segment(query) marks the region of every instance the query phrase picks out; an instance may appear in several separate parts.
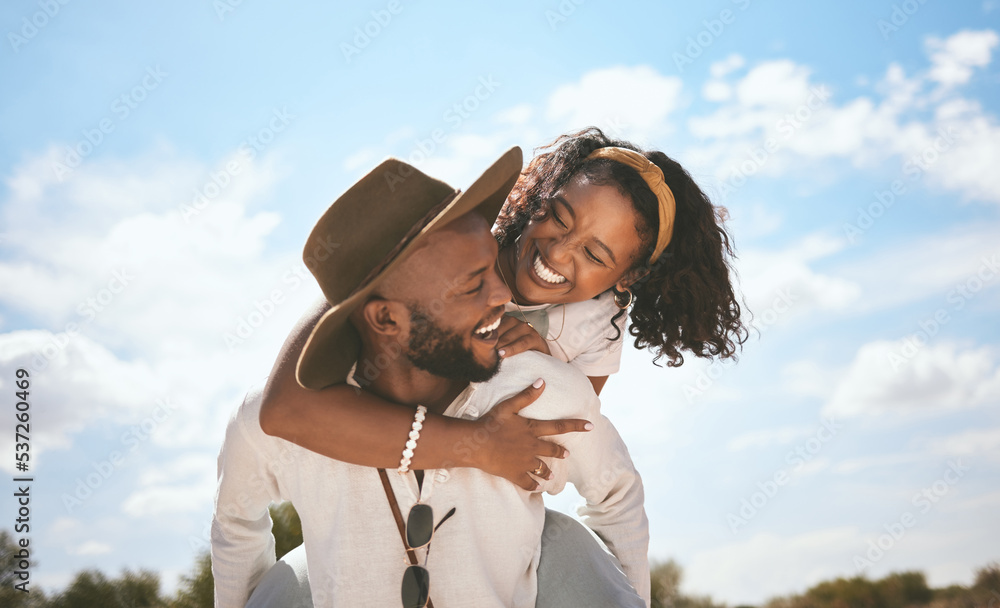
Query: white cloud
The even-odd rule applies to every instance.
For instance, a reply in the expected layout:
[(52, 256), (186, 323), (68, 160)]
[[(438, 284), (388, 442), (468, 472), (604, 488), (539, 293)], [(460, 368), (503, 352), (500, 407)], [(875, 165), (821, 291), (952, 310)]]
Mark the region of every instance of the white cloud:
[(678, 106), (683, 81), (673, 76), (664, 76), (650, 66), (636, 66), (599, 69), (585, 73), (578, 82), (560, 86), (550, 96), (547, 103), (546, 116), (551, 122), (560, 124), (562, 130), (576, 129), (591, 125), (601, 126), (623, 131), (623, 136), (647, 140), (655, 135), (671, 131), (668, 117)]
[(523, 125), (529, 122), (535, 115), (535, 108), (530, 104), (526, 103), (522, 103), (497, 113), (493, 118), (496, 121), (503, 124), (516, 125)]
[[(711, 167), (718, 178), (728, 178), (749, 158), (747, 151), (761, 148), (770, 140), (775, 149), (754, 172), (775, 177), (827, 158), (845, 158), (856, 167), (876, 169), (890, 159), (899, 160), (899, 178), (912, 181), (926, 178), (926, 184), (961, 193), (967, 199), (1000, 202), (1000, 173), (992, 169), (1000, 163), (1000, 126), (995, 116), (985, 112), (979, 104), (959, 96), (956, 88), (970, 80), (974, 69), (987, 66), (1000, 37), (991, 30), (977, 32), (963, 31), (943, 40), (929, 38), (930, 67), (910, 77), (899, 64), (891, 63), (875, 89), (878, 96), (839, 100), (820, 83), (812, 81), (809, 67), (785, 59), (764, 62), (754, 66), (732, 86), (716, 75), (703, 85), (705, 98), (724, 101), (726, 87), (733, 86), (737, 94), (711, 114), (689, 118), (688, 127), (694, 136), (707, 140), (685, 154), (699, 166)], [(929, 110), (933, 118), (917, 120)]]
[(710, 66), (710, 73), (715, 78), (721, 78), (745, 65), (745, 60), (741, 55), (733, 53), (721, 61), (713, 62)]
[(730, 105), (722, 108), (709, 116), (701, 117), (692, 117), (688, 122), (689, 129), (697, 138), (734, 138), (740, 136), (754, 134), (760, 130), (776, 123), (780, 116), (771, 110), (750, 109)]
[(344, 159), (343, 164), (344, 169), (350, 172), (356, 171), (360, 169), (367, 169), (371, 164), (372, 168), (376, 163), (376, 151), (370, 147), (365, 147), (354, 152)]
[(846, 575), (851, 552), (863, 544), (857, 529), (850, 527), (839, 527), (813, 531), (791, 536), (780, 536), (768, 533), (757, 534), (745, 541), (735, 543), (697, 553), (686, 569), (686, 588), (731, 603), (761, 603), (768, 597), (792, 592), (791, 584), (803, 589), (825, 579)]
[[(1000, 427), (981, 429), (974, 429), (931, 439), (928, 446), (932, 452), (946, 456), (974, 456), (978, 459), (986, 458), (1000, 462), (1000, 453), (996, 450), (1000, 443)], [(999, 382), (995, 388), (1000, 388)]]
[[(451, 185), (456, 188), (464, 189), (504, 152), (512, 146), (522, 144), (518, 135), (524, 135), (525, 131), (516, 127), (509, 127), (489, 134), (469, 133), (459, 133), (449, 134), (436, 152), (420, 162), (412, 163), (422, 171)], [(525, 155), (531, 151), (524, 150)]]
[(95, 556), (109, 553), (112, 551), (112, 547), (105, 543), (91, 540), (79, 545), (68, 548), (67, 552), (72, 555), (83, 556)]
[(154, 469), (147, 469), (140, 474), (137, 487), (123, 503), (122, 508), (127, 515), (137, 518), (150, 517), (160, 517), (167, 514), (201, 512), (211, 501), (216, 484), (215, 471), (215, 458), (206, 454), (187, 454)]
[(871, 100), (864, 98), (857, 98), (834, 110), (820, 110), (810, 115), (805, 127), (788, 139), (788, 151), (808, 157), (846, 157), (861, 150), (865, 144), (865, 140), (873, 135), (872, 128), (878, 129), (883, 122), (879, 116)]
[[(0, 259), (0, 283), (32, 285), (30, 289), (0, 291), (0, 304), (46, 330), (0, 333), (0, 359), (5, 370), (24, 365), (41, 369), (34, 404), (40, 418), (32, 451), (69, 446), (72, 436), (91, 425), (139, 423), (155, 411), (157, 399), (169, 399), (183, 415), (170, 415), (151, 437), (155, 445), (217, 447), (218, 436), (203, 431), (217, 428), (242, 390), (266, 373), (285, 334), (318, 291), (297, 250), (264, 252), (280, 217), (276, 213), (253, 211), (256, 202), (267, 195), (280, 174), (268, 158), (241, 162), (241, 171), (226, 178), (219, 175), (234, 158), (225, 159), (212, 168), (157, 153), (128, 162), (90, 160), (63, 182), (53, 179), (46, 158), (30, 158), (12, 171), (9, 196), (0, 205), (2, 222), (24, 227), (2, 244), (20, 253)], [(194, 191), (217, 195), (206, 200), (185, 218), (185, 206), (193, 205)]]
[(841, 277), (815, 271), (810, 265), (842, 249), (845, 243), (841, 239), (818, 233), (806, 236), (782, 250), (770, 251), (755, 249), (744, 250), (737, 262), (741, 285), (757, 322), (769, 325), (816, 310), (843, 311), (856, 302), (861, 294), (861, 289), (855, 282)]
[[(955, 510), (961, 511), (967, 510), (985, 509), (994, 514), (1000, 506), (1000, 490), (999, 490), (976, 496), (962, 501), (955, 506)], [(996, 441), (991, 447), (995, 454)]]
[(925, 454), (915, 453), (905, 453), (868, 456), (848, 459), (840, 462), (833, 469), (835, 473), (846, 475), (853, 475), (860, 471), (872, 468), (891, 467), (897, 467), (900, 465), (909, 464), (925, 460), (929, 457)]
[(73, 518), (63, 516), (56, 519), (46, 527), (46, 533), (55, 537), (64, 537), (65, 535), (81, 528), (83, 524), (80, 520)]
[[(932, 318), (940, 307), (950, 316), (961, 312), (974, 298), (978, 298), (1000, 283), (1000, 276), (993, 270), (1000, 261), (1000, 250), (994, 241), (1000, 227), (997, 222), (981, 221), (973, 224), (958, 225), (947, 231), (938, 231), (887, 246), (858, 260), (839, 265), (836, 270), (838, 275), (861, 286), (864, 297), (856, 303), (853, 312), (863, 313), (887, 309), (933, 297), (923, 318)], [(964, 293), (956, 290), (975, 278), (981, 282), (977, 292), (965, 289)], [(881, 221), (892, 222), (890, 214), (907, 213), (901, 205), (889, 210)], [(870, 230), (878, 236), (882, 226), (874, 225)]]
[(782, 385), (790, 394), (818, 398), (825, 398), (836, 384), (837, 375), (830, 367), (808, 359), (799, 359), (786, 364), (781, 368)]
[[(984, 113), (976, 105), (966, 104), (964, 113), (949, 115), (941, 121), (941, 132), (928, 133), (926, 144), (920, 150), (921, 159), (927, 159), (927, 171), (936, 183), (947, 189), (962, 192), (965, 198), (1000, 202), (1000, 173), (995, 170), (1000, 162), (1000, 149), (995, 142), (1000, 141), (1000, 126), (995, 117)], [(940, 133), (948, 134), (950, 129), (954, 143), (947, 141)]]
[(734, 227), (734, 232), (745, 238), (750, 238), (766, 236), (774, 233), (782, 226), (783, 218), (781, 214), (762, 203), (754, 203), (747, 206), (741, 206), (732, 210), (732, 223)]
[(947, 87), (969, 82), (974, 68), (984, 67), (990, 63), (992, 50), (1000, 41), (996, 32), (989, 30), (977, 31), (963, 30), (944, 40), (932, 37), (925, 42), (932, 62), (929, 78)]
[[(787, 535), (760, 533), (746, 540), (702, 551), (696, 554), (685, 569), (684, 590), (728, 603), (762, 605), (769, 598), (801, 593), (821, 581), (858, 576), (854, 557), (865, 557), (869, 542), (885, 532), (878, 519), (860, 526), (840, 526)], [(928, 573), (929, 582), (935, 586), (945, 586), (959, 582), (967, 584), (973, 567), (988, 562), (992, 550), (988, 544), (972, 545), (974, 538), (991, 532), (996, 527), (985, 512), (983, 517), (972, 517), (950, 524), (928, 521), (909, 531), (864, 574), (871, 578), (880, 578), (893, 571), (920, 570)], [(816, 505), (803, 505), (812, 510)]]
[(777, 60), (762, 63), (752, 68), (736, 87), (736, 97), (743, 106), (757, 106), (780, 107), (792, 106), (804, 102), (809, 92), (809, 69), (788, 60)]
[(1000, 401), (1000, 370), (988, 348), (962, 350), (951, 342), (921, 345), (911, 338), (897, 341), (874, 341), (861, 347), (823, 410), (824, 415), (842, 418), (898, 412), (910, 414), (931, 413), (967, 408)]
[[(113, 416), (126, 420), (145, 408), (152, 408), (158, 392), (164, 389), (163, 379), (157, 377), (144, 361), (124, 362), (104, 346), (81, 334), (53, 334), (47, 331), (28, 330), (0, 334), (0, 369), (3, 375), (0, 384), (5, 390), (13, 390), (14, 371), (23, 368), (29, 371), (31, 414), (34, 431), (32, 435), (32, 457), (36, 460), (49, 449), (69, 446), (71, 435), (90, 425)], [(0, 437), (0, 449), (13, 452), (14, 436)], [(4, 461), (3, 468), (12, 471), (13, 462)]]
[(731, 86), (724, 82), (720, 81), (707, 81), (703, 87), (702, 94), (705, 99), (709, 101), (725, 101), (731, 98), (733, 94)]
[(783, 426), (781, 427), (765, 429), (744, 433), (730, 440), (727, 445), (728, 451), (740, 451), (750, 448), (760, 448), (772, 445), (786, 445), (798, 439), (807, 437), (816, 431), (813, 427)]

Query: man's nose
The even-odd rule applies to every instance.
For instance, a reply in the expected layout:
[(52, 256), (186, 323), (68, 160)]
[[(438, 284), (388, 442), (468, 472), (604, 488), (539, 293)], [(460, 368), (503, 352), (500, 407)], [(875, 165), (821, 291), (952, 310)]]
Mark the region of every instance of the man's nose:
[(512, 296), (511, 292), (503, 280), (500, 276), (496, 265), (494, 265), (494, 271), (488, 275), (488, 284), (489, 288), (488, 303), (489, 306), (502, 306), (511, 300)]

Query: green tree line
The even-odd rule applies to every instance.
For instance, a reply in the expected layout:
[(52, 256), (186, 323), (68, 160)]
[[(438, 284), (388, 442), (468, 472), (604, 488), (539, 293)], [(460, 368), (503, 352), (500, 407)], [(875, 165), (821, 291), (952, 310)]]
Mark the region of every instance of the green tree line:
[[(214, 602), (210, 555), (206, 552), (198, 556), (191, 572), (183, 576), (174, 595), (166, 598), (162, 592), (159, 575), (148, 570), (124, 571), (118, 577), (110, 578), (96, 569), (79, 572), (64, 590), (48, 595), (32, 583), (29, 594), (15, 589), (17, 544), (6, 530), (0, 531), (0, 607), (9, 608), (213, 608)], [(924, 574), (919, 572), (894, 573), (878, 580), (857, 577), (823, 582), (798, 595), (772, 599), (758, 608), (1000, 608), (1000, 564), (992, 563), (977, 571), (973, 585), (969, 587), (956, 585), (937, 589), (928, 587)], [(672, 560), (662, 563), (654, 563), (651, 569), (652, 608), (729, 608), (705, 596), (689, 596), (680, 591), (683, 573), (679, 565)], [(278, 559), (302, 542), (301, 521), (289, 502), (270, 507)], [(734, 608), (756, 608), (748, 605)]]
[[(212, 576), (210, 554), (206, 551), (198, 556), (193, 570), (182, 577), (176, 593), (171, 597), (165, 597), (161, 590), (160, 575), (147, 570), (134, 571), (126, 570), (116, 578), (110, 578), (96, 569), (79, 572), (63, 591), (48, 596), (33, 583), (28, 593), (15, 589), (15, 556), (19, 548), (7, 530), (0, 530), (0, 607), (5, 608), (214, 608), (214, 580)], [(301, 521), (290, 502), (271, 506), (270, 511), (274, 524), (272, 530), (275, 537), (275, 551), (278, 558), (302, 543)]]

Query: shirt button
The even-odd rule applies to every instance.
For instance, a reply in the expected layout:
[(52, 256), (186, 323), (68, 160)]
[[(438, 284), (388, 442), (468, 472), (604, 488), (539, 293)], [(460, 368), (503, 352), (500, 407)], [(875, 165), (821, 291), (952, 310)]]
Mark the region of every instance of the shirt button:
[(436, 474), (435, 478), (437, 482), (442, 483), (447, 482), (450, 477), (450, 473), (446, 470), (439, 470)]

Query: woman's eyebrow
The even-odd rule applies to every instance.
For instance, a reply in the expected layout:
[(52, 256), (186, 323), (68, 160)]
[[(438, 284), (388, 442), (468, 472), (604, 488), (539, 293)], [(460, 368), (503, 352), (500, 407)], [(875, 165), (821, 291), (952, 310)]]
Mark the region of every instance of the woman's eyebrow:
[(612, 251), (605, 243), (598, 238), (594, 236), (594, 241), (602, 248), (605, 250), (614, 265), (617, 265), (617, 260)]
[(568, 203), (562, 195), (558, 195), (554, 197), (554, 200), (560, 203), (565, 209), (568, 214), (575, 220), (575, 213), (572, 207)]
[[(571, 217), (575, 219), (575, 213), (572, 207), (568, 203), (563, 196), (557, 195), (553, 199), (561, 204), (561, 205)], [(594, 236), (594, 241), (603, 249), (604, 249), (614, 265), (617, 265), (617, 260), (610, 247), (609, 247), (602, 241), (598, 238)]]

